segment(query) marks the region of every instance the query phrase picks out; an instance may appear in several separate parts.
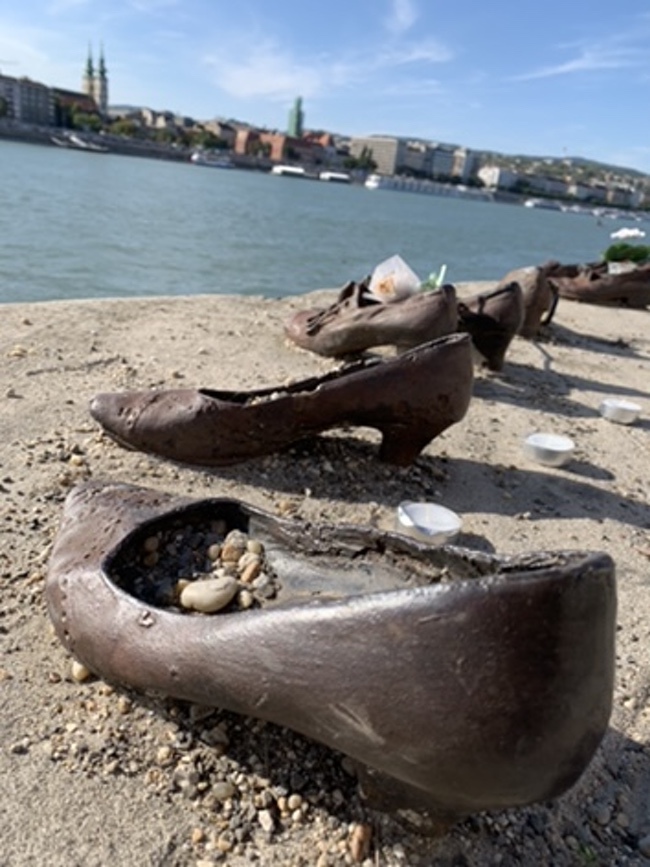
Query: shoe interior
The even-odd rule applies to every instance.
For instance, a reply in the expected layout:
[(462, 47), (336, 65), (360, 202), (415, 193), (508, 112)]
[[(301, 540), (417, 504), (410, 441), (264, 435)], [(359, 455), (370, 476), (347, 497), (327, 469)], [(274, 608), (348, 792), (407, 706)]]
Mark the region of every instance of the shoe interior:
[(431, 546), (401, 535), (358, 526), (311, 525), (276, 517), (233, 500), (203, 500), (142, 523), (118, 544), (102, 563), (106, 577), (121, 590), (147, 604), (187, 613), (179, 602), (180, 591), (188, 583), (228, 575), (238, 581), (235, 595), (221, 611), (228, 613), (249, 609), (341, 600), (349, 597), (472, 580), (521, 580), (544, 571), (572, 566), (586, 555), (581, 552), (542, 552), (506, 558), (453, 546)]

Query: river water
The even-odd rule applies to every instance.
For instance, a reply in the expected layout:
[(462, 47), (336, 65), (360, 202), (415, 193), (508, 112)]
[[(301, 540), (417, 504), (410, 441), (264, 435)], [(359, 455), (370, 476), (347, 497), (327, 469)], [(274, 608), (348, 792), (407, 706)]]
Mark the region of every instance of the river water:
[(606, 220), (601, 225), (593, 216), (408, 193), (281, 177), (247, 170), (205, 168), (191, 164), (109, 154), (97, 154), (6, 141), (0, 142), (0, 303), (67, 299), (220, 293), (279, 297), (337, 285), (365, 276), (382, 260), (398, 252), (422, 279), (445, 263), (449, 282), (499, 279), (510, 269), (554, 259), (564, 262), (594, 261), (606, 248), (618, 221)]

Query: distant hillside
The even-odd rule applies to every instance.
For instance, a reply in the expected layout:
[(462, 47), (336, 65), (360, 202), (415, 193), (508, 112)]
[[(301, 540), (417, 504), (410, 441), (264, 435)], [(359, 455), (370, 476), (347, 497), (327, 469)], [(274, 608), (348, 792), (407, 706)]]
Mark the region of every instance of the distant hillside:
[(580, 157), (560, 157), (517, 155), (509, 155), (501, 153), (482, 151), (481, 156), (482, 164), (491, 163), (513, 170), (526, 171), (556, 176), (564, 176), (570, 172), (576, 179), (593, 180), (613, 177), (623, 182), (637, 182), (641, 181), (643, 185), (650, 185), (650, 176), (635, 169), (603, 163)]
[(647, 178), (648, 176), (642, 172), (628, 167), (624, 167), (607, 164), (579, 157), (570, 157), (566, 158), (574, 165), (580, 165), (593, 168), (600, 171), (611, 172), (615, 174), (622, 173), (640, 178)]

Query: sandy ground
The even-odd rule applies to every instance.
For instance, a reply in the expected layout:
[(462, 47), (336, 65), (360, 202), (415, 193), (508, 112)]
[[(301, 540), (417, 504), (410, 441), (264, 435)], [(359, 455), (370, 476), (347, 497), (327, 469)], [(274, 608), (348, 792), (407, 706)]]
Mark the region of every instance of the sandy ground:
[[(376, 431), (333, 432), (287, 452), (215, 472), (187, 469), (119, 448), (101, 435), (87, 413), (87, 400), (95, 391), (180, 385), (243, 389), (277, 384), (336, 366), (285, 343), (281, 323), (294, 310), (333, 299), (332, 289), (279, 300), (215, 296), (169, 299), (4, 305), (0, 319), (0, 432), (0, 578), (0, 696), (0, 865), (90, 866), (95, 865), (333, 864), (400, 865), (613, 865), (650, 863), (650, 332), (649, 312), (603, 309), (561, 300), (554, 322), (540, 341), (514, 340), (502, 375), (477, 371), (473, 400), (466, 418), (434, 441), (412, 467), (400, 471), (378, 463)], [(609, 551), (617, 563), (619, 601), (616, 692), (610, 729), (588, 770), (572, 790), (553, 803), (470, 818), (439, 839), (424, 838), (362, 804), (343, 757), (281, 729), (225, 713), (114, 689), (98, 680), (74, 681), (69, 658), (52, 632), (44, 603), (44, 577), (65, 494), (74, 483), (88, 478), (121, 480), (199, 497), (230, 495), (278, 512), (317, 521), (374, 523), (392, 529), (396, 505), (403, 499), (436, 499), (465, 518), (460, 543), (504, 553), (570, 547)], [(522, 437), (539, 428), (569, 435), (578, 443), (575, 460), (560, 470), (532, 465), (521, 452)], [(626, 396), (642, 403), (642, 420), (628, 428), (600, 419), (597, 406), (608, 395)], [(239, 775), (240, 813), (214, 795), (225, 770)], [(372, 836), (368, 850), (358, 855), (350, 847), (356, 824)], [(265, 808), (273, 826), (258, 816)]]

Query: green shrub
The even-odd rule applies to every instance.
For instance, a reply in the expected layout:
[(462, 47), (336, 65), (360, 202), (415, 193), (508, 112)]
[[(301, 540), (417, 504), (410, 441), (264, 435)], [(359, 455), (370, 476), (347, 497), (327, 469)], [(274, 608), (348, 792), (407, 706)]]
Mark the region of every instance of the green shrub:
[(642, 263), (647, 262), (650, 258), (650, 246), (642, 245), (636, 245), (622, 242), (610, 245), (605, 252), (603, 257), (605, 261), (617, 262), (624, 261), (631, 261), (637, 263)]

